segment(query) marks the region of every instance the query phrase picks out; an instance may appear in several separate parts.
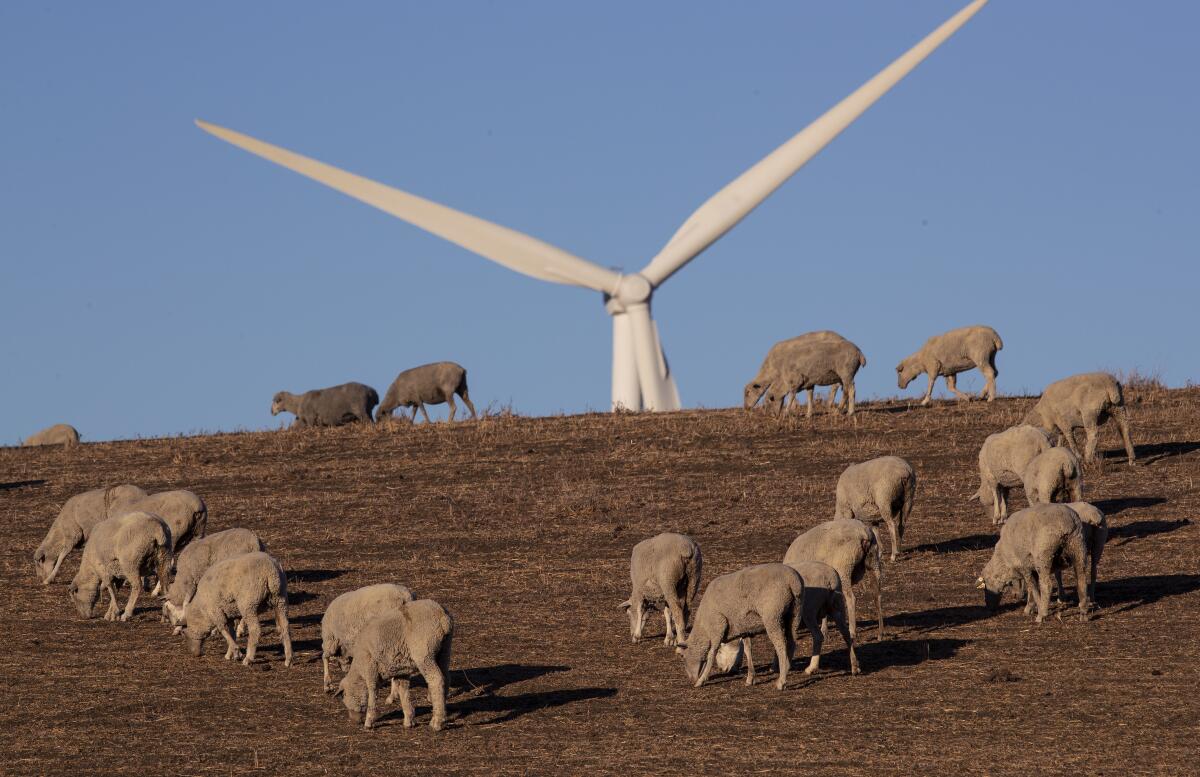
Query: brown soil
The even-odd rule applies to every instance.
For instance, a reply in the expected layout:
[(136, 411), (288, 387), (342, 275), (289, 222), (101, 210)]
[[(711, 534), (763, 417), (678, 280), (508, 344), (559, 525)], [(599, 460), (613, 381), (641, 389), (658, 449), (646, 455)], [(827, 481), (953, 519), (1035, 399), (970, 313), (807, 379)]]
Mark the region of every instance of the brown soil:
[[(1113, 529), (1101, 570), (1096, 617), (1085, 625), (1070, 610), (1038, 627), (1013, 604), (989, 615), (974, 584), (994, 540), (981, 507), (964, 499), (976, 488), (975, 455), (985, 435), (1018, 421), (1029, 399), (933, 405), (867, 404), (853, 420), (825, 415), (781, 422), (737, 411), (531, 419), (495, 418), (469, 423), (241, 434), (90, 444), (72, 450), (0, 449), (0, 620), (5, 646), (0, 663), (7, 701), (0, 709), (0, 770), (7, 773), (218, 774), (698, 772), (730, 774), (819, 768), (830, 774), (1196, 773), (1200, 748), (1200, 528), (1200, 389), (1129, 396), (1139, 467), (1125, 467), (1115, 430), (1103, 429), (1104, 471), (1089, 470), (1084, 493), (1108, 514)], [(773, 690), (766, 643), (755, 650), (762, 673), (755, 688), (729, 677), (693, 690), (677, 657), (654, 638), (633, 646), (619, 604), (628, 594), (628, 557), (633, 543), (668, 528), (692, 534), (704, 549), (707, 579), (750, 563), (779, 559), (796, 533), (831, 516), (836, 476), (846, 464), (886, 453), (907, 457), (919, 473), (918, 495), (903, 557), (884, 571), (888, 638), (860, 645), (863, 676), (851, 678), (843, 645), (832, 629), (822, 673), (808, 679), (797, 671), (785, 692)], [(150, 490), (189, 487), (208, 500), (211, 531), (241, 525), (257, 530), (289, 572), (297, 665), (284, 669), (275, 632), (267, 626), (257, 668), (224, 662), (214, 641), (202, 659), (193, 659), (148, 606), (127, 624), (79, 620), (65, 591), (80, 556), (73, 554), (54, 584), (43, 588), (32, 575), (31, 554), (63, 501), (80, 490), (128, 481)], [(349, 724), (339, 701), (321, 693), (318, 622), (325, 605), (343, 590), (391, 579), (445, 605), (456, 617), (449, 727), (430, 732), (424, 689), (417, 690), (419, 728), (405, 731), (392, 707), (373, 733)], [(873, 639), (873, 603), (860, 595), (862, 635)]]

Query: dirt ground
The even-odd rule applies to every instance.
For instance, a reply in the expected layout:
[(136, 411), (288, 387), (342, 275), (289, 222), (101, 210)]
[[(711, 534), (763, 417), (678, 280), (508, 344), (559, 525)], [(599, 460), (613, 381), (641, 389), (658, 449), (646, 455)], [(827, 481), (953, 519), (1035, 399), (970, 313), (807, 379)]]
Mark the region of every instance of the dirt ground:
[[(1200, 527), (1200, 390), (1127, 392), (1139, 466), (1125, 467), (1115, 428), (1102, 429), (1105, 469), (1087, 471), (1084, 496), (1107, 512), (1112, 528), (1096, 591), (1100, 609), (1088, 624), (1068, 612), (1037, 627), (1013, 603), (990, 615), (974, 585), (995, 539), (980, 506), (965, 499), (977, 487), (976, 454), (985, 435), (1017, 422), (1031, 401), (863, 404), (855, 418), (776, 419), (729, 410), (650, 415), (495, 418), (465, 423), (236, 434), (89, 444), (73, 450), (0, 449), (0, 619), (5, 645), (0, 664), (7, 702), (0, 708), (0, 773), (214, 774), (483, 773), (749, 773), (817, 768), (828, 774), (1180, 774), (1200, 772)], [(686, 681), (680, 660), (656, 638), (632, 645), (619, 603), (628, 596), (628, 555), (635, 542), (664, 530), (686, 531), (704, 548), (706, 580), (751, 563), (779, 560), (795, 534), (832, 516), (835, 480), (845, 465), (886, 453), (910, 459), (920, 480), (904, 556), (885, 568), (886, 639), (873, 642), (874, 603), (860, 594), (862, 676), (850, 677), (844, 645), (831, 629), (822, 673), (809, 678), (796, 671), (784, 692), (774, 690), (767, 642), (755, 646), (761, 673), (754, 688), (724, 676), (697, 690)], [(296, 665), (284, 669), (276, 633), (267, 625), (257, 667), (226, 663), (215, 640), (202, 659), (192, 658), (147, 603), (128, 624), (78, 619), (66, 591), (80, 554), (70, 556), (56, 582), (43, 588), (33, 576), (31, 554), (63, 502), (76, 492), (121, 482), (134, 482), (149, 491), (188, 487), (207, 499), (210, 532), (240, 525), (256, 530), (288, 571)], [(327, 602), (347, 589), (394, 580), (442, 603), (456, 618), (448, 728), (432, 733), (424, 688), (416, 689), (419, 728), (405, 730), (394, 707), (371, 733), (350, 724), (339, 701), (321, 693), (319, 619)], [(649, 633), (662, 637), (662, 620), (654, 615)]]

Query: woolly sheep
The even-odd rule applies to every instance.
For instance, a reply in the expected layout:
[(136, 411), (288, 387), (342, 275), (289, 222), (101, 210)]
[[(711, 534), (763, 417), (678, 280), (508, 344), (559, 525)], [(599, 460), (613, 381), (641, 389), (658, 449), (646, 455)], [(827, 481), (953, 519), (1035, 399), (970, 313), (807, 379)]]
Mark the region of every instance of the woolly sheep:
[(884, 456), (847, 467), (839, 477), (836, 488), (835, 518), (862, 518), (870, 513), (876, 513), (888, 525), (892, 543), (890, 560), (895, 561), (901, 548), (906, 524), (911, 511), (916, 487), (916, 474), (909, 462), (897, 456)]
[(454, 396), (458, 395), (468, 407), (472, 418), (476, 418), (476, 412), (473, 404), (469, 398), (465, 368), (453, 362), (446, 361), (427, 364), (402, 371), (390, 385), (377, 412), (377, 421), (389, 417), (397, 407), (411, 407), (413, 422), (419, 409), (427, 423), (430, 419), (424, 404), (449, 403), (449, 420), (453, 421), (456, 411)]
[(767, 563), (752, 566), (715, 578), (707, 587), (697, 609), (694, 622), (685, 644), (681, 643), (676, 650), (683, 655), (685, 671), (696, 687), (703, 685), (716, 665), (717, 654), (724, 643), (741, 640), (747, 663), (747, 686), (754, 682), (754, 664), (750, 649), (750, 637), (765, 633), (775, 647), (779, 676), (775, 687), (780, 690), (785, 687), (801, 616), (803, 582), (798, 572), (787, 564)]
[(856, 597), (853, 589), (869, 569), (873, 576), (878, 622), (877, 638), (882, 640), (884, 633), (884, 621), (881, 592), (882, 563), (877, 533), (872, 527), (856, 519), (840, 518), (819, 524), (796, 537), (782, 559), (785, 564), (794, 565), (804, 561), (818, 561), (833, 567), (839, 575), (845, 600), (850, 634), (857, 641)]
[(138, 497), (128, 496), (114, 503), (111, 509), (114, 515), (124, 512), (145, 511), (157, 515), (167, 522), (172, 530), (175, 552), (179, 553), (194, 539), (202, 538), (206, 532), (208, 514), (206, 505), (202, 498), (188, 490), (172, 490)]
[(242, 528), (232, 528), (192, 541), (178, 556), (175, 565), (176, 569), (163, 604), (163, 613), (174, 626), (181, 622), (186, 604), (194, 597), (200, 579), (210, 567), (227, 559), (247, 553), (266, 551), (265, 547), (261, 540), (253, 531)]
[(413, 727), (414, 710), (409, 691), (411, 676), (419, 672), (426, 682), (433, 711), (430, 726), (435, 732), (443, 728), (446, 716), (445, 704), (454, 622), (449, 613), (436, 602), (426, 599), (401, 605), (398, 612), (381, 615), (368, 623), (359, 634), (353, 651), (351, 669), (339, 684), (350, 721), (371, 729), (376, 719), (376, 691), (379, 681), (394, 680), (393, 691), (384, 702), (389, 703), (398, 698), (402, 707), (405, 727)]
[(372, 423), (372, 411), (379, 401), (377, 393), (373, 388), (357, 382), (350, 382), (336, 386), (308, 391), (298, 396), (286, 391), (280, 391), (274, 395), (271, 408), (272, 416), (285, 411), (297, 416), (292, 428), (310, 426), (337, 426), (356, 421)]
[(78, 432), (73, 426), (66, 424), (56, 424), (32, 435), (25, 440), (23, 445), (27, 447), (53, 445), (61, 445), (65, 447), (72, 447), (79, 444), (80, 436)]
[(854, 379), (858, 370), (866, 364), (866, 359), (857, 347), (848, 341), (840, 342), (828, 341), (803, 344), (791, 349), (786, 360), (781, 361), (768, 379), (764, 395), (764, 406), (774, 409), (775, 414), (782, 412), (789, 397), (794, 401), (798, 392), (804, 390), (808, 392), (807, 416), (812, 417), (814, 405), (814, 390), (816, 386), (840, 383), (846, 394), (846, 413), (853, 416), (855, 408), (855, 390)]
[(1086, 434), (1086, 444), (1083, 459), (1088, 462), (1096, 462), (1098, 427), (1112, 417), (1118, 425), (1130, 466), (1135, 465), (1135, 453), (1130, 437), (1127, 413), (1124, 406), (1122, 387), (1112, 375), (1101, 371), (1075, 375), (1055, 382), (1046, 387), (1035, 406), (1026, 415), (1024, 422), (1036, 426), (1049, 433), (1059, 433), (1073, 453), (1080, 455), (1074, 436), (1074, 429), (1083, 428)]
[(993, 553), (976, 585), (985, 590), (985, 605), (993, 611), (998, 608), (1004, 589), (1013, 586), (1029, 594), (1025, 613), (1032, 613), (1036, 603), (1035, 621), (1040, 624), (1048, 614), (1052, 572), (1070, 564), (1075, 570), (1081, 618), (1087, 621), (1088, 603), (1088, 586), (1085, 565), (1086, 554), (1080, 519), (1072, 509), (1063, 504), (1038, 504), (1014, 513), (1003, 526)]
[(979, 500), (981, 504), (990, 509), (993, 526), (1003, 524), (1008, 516), (1008, 495), (1011, 488), (1023, 486), (1024, 472), (1035, 457), (1051, 449), (1052, 443), (1046, 434), (1034, 426), (1020, 425), (988, 436), (981, 447), (978, 457), (978, 467), (980, 475), (980, 487), (970, 498)]
[(283, 645), (285, 666), (290, 666), (293, 654), (287, 613), (288, 605), (286, 576), (278, 561), (264, 552), (253, 552), (227, 559), (212, 566), (201, 577), (194, 596), (185, 606), (182, 620), (191, 655), (202, 656), (205, 639), (215, 631), (219, 631), (227, 642), (226, 660), (237, 660), (241, 655), (230, 627), (233, 620), (240, 617), (248, 629), (247, 646), (243, 665), (249, 666), (254, 660), (261, 635), (259, 613), (268, 609), (273, 611), (276, 626)]
[(145, 496), (145, 492), (133, 485), (125, 484), (107, 488), (95, 489), (73, 496), (67, 500), (34, 554), (35, 569), (42, 579), (43, 584), (48, 584), (55, 578), (64, 559), (70, 552), (84, 543), (95, 525), (106, 518), (114, 517), (110, 510), (114, 504), (140, 496)]
[[(807, 333), (775, 343), (768, 352), (756, 375), (744, 388), (744, 409), (751, 410), (763, 396), (772, 376), (777, 372), (778, 366), (789, 358), (788, 353), (799, 344), (815, 342), (850, 342), (841, 335), (831, 330), (822, 330)], [(829, 397), (829, 407), (834, 407), (839, 384), (831, 386)], [(843, 391), (842, 402), (837, 406), (842, 407), (845, 403), (845, 392)]]
[(979, 393), (980, 398), (986, 397), (989, 402), (993, 401), (996, 393), (995, 380), (998, 373), (995, 364), (996, 352), (1004, 348), (1001, 339), (994, 329), (986, 326), (969, 326), (960, 328), (929, 338), (918, 351), (905, 358), (896, 367), (898, 387), (903, 390), (914, 378), (923, 373), (928, 376), (928, 384), (921, 405), (929, 405), (936, 378), (944, 377), (948, 388), (957, 398), (966, 399), (971, 398), (956, 388), (956, 375), (977, 367), (985, 377), (985, 388)]
[(83, 551), (80, 567), (68, 589), (81, 618), (92, 618), (102, 588), (109, 594), (109, 605), (104, 616), (105, 620), (116, 620), (118, 611), (115, 580), (128, 581), (132, 590), (119, 620), (127, 621), (133, 614), (141, 589), (142, 575), (153, 571), (161, 581), (166, 579), (172, 544), (170, 529), (161, 518), (145, 512), (135, 512), (101, 521), (93, 527)]
[(1080, 463), (1077, 457), (1068, 449), (1056, 447), (1037, 455), (1025, 469), (1022, 480), (1025, 493), (1030, 504), (1041, 503), (1064, 502), (1070, 500), (1078, 501), (1082, 500)]
[(650, 611), (662, 608), (665, 625), (664, 644), (669, 646), (684, 638), (690, 601), (698, 593), (702, 572), (703, 559), (699, 546), (688, 536), (667, 532), (640, 542), (632, 549), (630, 568), (632, 593), (620, 606), (628, 612), (631, 639), (635, 644), (640, 640)]
[(347, 671), (356, 638), (369, 621), (383, 614), (398, 611), (401, 606), (414, 600), (411, 591), (403, 586), (390, 583), (383, 583), (367, 586), (341, 594), (332, 601), (326, 609), (321, 621), (323, 680), (325, 692), (334, 691), (329, 666), (330, 658), (337, 658), (343, 672)]
[[(1085, 550), (1090, 563), (1088, 586), (1088, 597), (1091, 604), (1095, 605), (1095, 590), (1098, 568), (1109, 533), (1105, 514), (1093, 504), (1076, 500), (1065, 505), (1074, 511), (1080, 520)], [(1062, 599), (1063, 587), (1060, 571), (1056, 571), (1059, 592)]]

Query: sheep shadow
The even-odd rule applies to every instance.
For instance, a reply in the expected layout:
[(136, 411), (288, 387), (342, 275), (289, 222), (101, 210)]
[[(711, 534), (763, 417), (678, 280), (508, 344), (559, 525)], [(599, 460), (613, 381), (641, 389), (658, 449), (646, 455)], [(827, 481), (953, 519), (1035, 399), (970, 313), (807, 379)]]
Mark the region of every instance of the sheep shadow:
[(307, 602), (318, 598), (317, 594), (311, 593), (304, 591), (288, 591), (288, 603), (289, 607), (298, 606)]
[(1091, 503), (1107, 516), (1112, 516), (1129, 509), (1149, 507), (1165, 503), (1169, 501), (1164, 497), (1129, 497), (1096, 501)]
[(32, 480), (14, 481), (10, 482), (0, 483), (0, 491), (13, 490), (26, 487), (32, 487), (44, 485), (47, 481), (44, 479), (34, 479)]
[(1117, 527), (1110, 527), (1107, 541), (1112, 542), (1114, 538), (1125, 538), (1117, 546), (1123, 545), (1133, 540), (1171, 532), (1188, 525), (1192, 522), (1188, 518), (1173, 520), (1151, 519), (1141, 521), (1137, 521)]
[[(319, 623), (322, 620), (324, 613), (314, 613), (311, 614), (293, 617), (289, 615), (289, 624), (294, 627), (302, 627)], [(289, 605), (294, 603), (289, 597)]]
[[(886, 668), (913, 666), (930, 661), (944, 660), (954, 657), (961, 648), (971, 643), (972, 640), (952, 638), (917, 638), (915, 639), (890, 639), (880, 642), (866, 642), (856, 645), (856, 650), (862, 670), (866, 675)], [(973, 609), (985, 609), (981, 607)]]
[[(584, 687), (502, 696), (491, 695), (469, 698), (448, 705), (448, 716), (466, 725), (479, 726), (490, 726), (508, 722), (530, 713), (589, 700), (611, 698), (619, 692), (614, 687)], [(463, 719), (474, 714), (493, 714), (491, 718), (475, 723), (466, 723)]]
[[(1200, 442), (1186, 441), (1184, 442), (1172, 442), (1141, 445), (1136, 445), (1134, 449), (1139, 464), (1147, 465), (1166, 458), (1185, 455), (1200, 449)], [(1109, 451), (1104, 451), (1103, 459), (1114, 458), (1122, 458), (1126, 455), (1123, 449), (1116, 449)]]
[(348, 570), (314, 569), (309, 570), (301, 570), (291, 571), (287, 573), (287, 578), (289, 583), (313, 583), (322, 582), (338, 578), (348, 573)]
[(563, 665), (529, 665), (508, 663), (491, 666), (451, 671), (449, 681), (451, 692), (456, 688), (461, 692), (471, 691), (477, 694), (490, 695), (505, 686), (538, 678), (548, 674), (570, 671), (571, 667)]
[(1096, 581), (1096, 602), (1106, 609), (1097, 616), (1097, 619), (1126, 612), (1158, 601), (1166, 597), (1182, 595), (1200, 590), (1200, 575), (1192, 574), (1170, 574), (1141, 576)]
[(993, 533), (986, 534), (976, 534), (938, 542), (924, 544), (907, 549), (907, 552), (917, 553), (922, 552), (945, 553), (985, 550), (993, 547), (996, 541), (997, 535)]
[(995, 613), (990, 611), (981, 603), (977, 605), (958, 605), (911, 612), (898, 613), (887, 618), (889, 624), (907, 628), (918, 634), (928, 633), (932, 631), (966, 625), (998, 615), (1006, 610), (1021, 606), (1013, 602), (1003, 603)]

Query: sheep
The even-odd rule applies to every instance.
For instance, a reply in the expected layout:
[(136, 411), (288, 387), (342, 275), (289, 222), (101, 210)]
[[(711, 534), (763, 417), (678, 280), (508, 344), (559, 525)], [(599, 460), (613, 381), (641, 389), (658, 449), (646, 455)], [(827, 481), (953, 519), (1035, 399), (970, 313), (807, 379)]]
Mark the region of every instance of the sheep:
[(1127, 413), (1124, 404), (1121, 384), (1110, 373), (1094, 372), (1075, 375), (1055, 382), (1046, 387), (1035, 406), (1027, 413), (1024, 423), (1036, 426), (1048, 433), (1059, 433), (1073, 453), (1080, 455), (1074, 435), (1074, 429), (1083, 428), (1086, 434), (1085, 461), (1095, 463), (1098, 427), (1112, 417), (1118, 425), (1130, 466), (1135, 466), (1135, 452), (1130, 436)]
[(141, 589), (141, 575), (153, 571), (160, 580), (165, 580), (172, 547), (171, 530), (161, 518), (145, 512), (132, 512), (119, 517), (105, 519), (94, 526), (84, 547), (80, 567), (68, 589), (81, 618), (92, 618), (102, 588), (109, 594), (109, 605), (103, 617), (107, 620), (118, 620), (117, 593), (114, 580), (125, 580), (131, 584), (131, 592), (119, 620), (128, 621), (134, 611)]
[(308, 391), (298, 396), (286, 391), (281, 391), (275, 394), (272, 401), (271, 412), (273, 416), (285, 411), (296, 416), (293, 428), (312, 426), (338, 426), (356, 421), (373, 423), (372, 411), (379, 401), (377, 392), (369, 386), (354, 381), (336, 386)]
[(1079, 517), (1070, 507), (1060, 504), (1037, 504), (1013, 514), (1002, 528), (992, 556), (977, 581), (977, 587), (984, 590), (986, 607), (993, 612), (997, 609), (1004, 590), (1012, 585), (1028, 594), (1026, 614), (1032, 613), (1036, 604), (1035, 623), (1041, 623), (1048, 614), (1052, 572), (1070, 564), (1075, 570), (1081, 620), (1088, 620), (1088, 585), (1085, 567), (1086, 551)]
[(631, 640), (635, 644), (640, 640), (650, 611), (662, 607), (665, 624), (664, 644), (670, 646), (683, 638), (688, 617), (690, 600), (698, 593), (702, 572), (703, 560), (701, 550), (695, 541), (685, 535), (667, 532), (637, 543), (632, 551), (630, 569), (632, 594), (619, 606), (626, 610), (629, 619)]
[(986, 396), (988, 402), (994, 401), (996, 393), (995, 380), (998, 374), (995, 364), (996, 353), (1003, 348), (1002, 340), (995, 330), (986, 326), (966, 326), (929, 338), (918, 351), (905, 358), (896, 367), (898, 387), (903, 390), (914, 378), (923, 373), (928, 376), (928, 384), (921, 405), (928, 406), (937, 377), (944, 377), (948, 389), (959, 399), (970, 399), (969, 395), (959, 391), (956, 386), (956, 375), (977, 367), (985, 376), (985, 386), (979, 395), (980, 399)]
[(1051, 439), (1038, 428), (1027, 425), (1019, 425), (988, 436), (981, 447), (978, 457), (980, 484), (978, 490), (968, 499), (977, 499), (986, 508), (990, 509), (993, 526), (1002, 525), (1008, 516), (1008, 495), (1011, 488), (1024, 486), (1022, 479), (1027, 468), (1034, 458), (1052, 448)]
[(1022, 477), (1025, 494), (1030, 504), (1073, 500), (1082, 501), (1081, 470), (1079, 459), (1068, 449), (1055, 447), (1036, 456), (1027, 466)]
[(407, 587), (391, 583), (383, 583), (367, 586), (341, 594), (332, 601), (326, 609), (321, 621), (323, 680), (325, 692), (334, 691), (329, 666), (331, 658), (337, 658), (343, 672), (347, 671), (356, 638), (369, 621), (382, 614), (398, 611), (401, 605), (413, 601), (413, 595)]
[(173, 626), (181, 623), (186, 605), (195, 595), (200, 579), (211, 566), (227, 559), (247, 553), (266, 551), (265, 545), (253, 531), (242, 528), (233, 528), (200, 538), (190, 543), (176, 558), (174, 578), (169, 585), (163, 607), (163, 614)]
[(22, 444), (27, 447), (53, 445), (61, 445), (68, 448), (78, 445), (81, 437), (78, 432), (73, 426), (66, 424), (55, 424), (28, 437)]
[(856, 519), (838, 518), (817, 525), (796, 537), (785, 553), (783, 563), (794, 565), (804, 561), (819, 561), (833, 567), (840, 576), (851, 636), (857, 641), (856, 601), (854, 587), (869, 569), (874, 579), (875, 596), (878, 618), (877, 639), (882, 640), (884, 635), (884, 622), (881, 591), (882, 564), (878, 536), (872, 527)]
[(283, 644), (285, 668), (291, 666), (293, 653), (289, 630), (287, 586), (286, 576), (278, 561), (265, 552), (252, 552), (227, 559), (211, 566), (202, 576), (192, 599), (185, 605), (181, 622), (192, 656), (203, 656), (205, 639), (215, 631), (219, 631), (227, 642), (226, 660), (236, 660), (242, 656), (230, 628), (232, 620), (240, 617), (248, 629), (247, 646), (243, 665), (248, 666), (254, 661), (261, 632), (258, 613), (267, 609), (273, 610), (275, 623)]
[(769, 376), (764, 393), (764, 407), (773, 407), (776, 414), (781, 413), (789, 397), (794, 398), (800, 390), (808, 391), (808, 404), (806, 416), (811, 418), (814, 407), (814, 387), (841, 383), (846, 395), (846, 413), (853, 416), (855, 408), (855, 390), (854, 379), (858, 370), (866, 364), (866, 359), (857, 347), (848, 341), (840, 342), (828, 341), (801, 344), (789, 350), (786, 358), (777, 362), (774, 372)]
[[(743, 409), (751, 410), (763, 396), (771, 378), (777, 370), (778, 365), (788, 359), (788, 352), (802, 343), (821, 342), (850, 342), (841, 335), (831, 330), (822, 330), (807, 333), (775, 343), (768, 352), (762, 363), (756, 376), (744, 387)], [(834, 384), (831, 388), (829, 396), (829, 407), (834, 407), (839, 384)], [(845, 393), (843, 389), (842, 402), (837, 406), (844, 407)]]
[(418, 408), (423, 415), (426, 422), (430, 420), (424, 404), (449, 403), (449, 421), (453, 421), (456, 413), (455, 394), (459, 395), (470, 411), (472, 419), (476, 418), (475, 407), (469, 398), (465, 368), (454, 362), (444, 361), (419, 366), (401, 372), (390, 385), (377, 411), (377, 420), (390, 417), (397, 407), (408, 407), (412, 409), (411, 421), (415, 421)]
[(697, 609), (693, 626), (684, 643), (677, 645), (677, 652), (683, 655), (686, 674), (697, 688), (704, 684), (715, 666), (718, 652), (724, 643), (740, 639), (746, 657), (748, 686), (754, 682), (754, 667), (749, 638), (765, 632), (775, 648), (779, 677), (775, 685), (780, 691), (785, 687), (800, 622), (804, 584), (798, 572), (787, 564), (768, 563), (750, 566), (716, 578), (707, 587)]
[(150, 512), (163, 518), (172, 529), (174, 541), (174, 550), (178, 554), (194, 539), (205, 537), (208, 516), (207, 507), (202, 498), (188, 490), (172, 490), (148, 495), (128, 496), (115, 503), (112, 509), (114, 513), (141, 511)]
[(426, 682), (433, 711), (430, 728), (439, 732), (444, 726), (446, 715), (445, 705), (454, 623), (450, 614), (433, 600), (423, 599), (400, 605), (399, 610), (376, 617), (361, 630), (355, 643), (350, 671), (342, 680), (339, 686), (350, 721), (371, 730), (376, 719), (376, 689), (380, 680), (395, 680), (393, 690), (384, 703), (400, 700), (404, 716), (403, 725), (407, 728), (414, 726), (414, 709), (409, 695), (410, 676), (419, 672)]
[[(1065, 505), (1073, 510), (1080, 519), (1085, 548), (1090, 564), (1088, 587), (1088, 599), (1095, 606), (1095, 588), (1099, 564), (1109, 533), (1106, 516), (1101, 510), (1088, 502), (1074, 501)], [(1056, 571), (1060, 599), (1063, 598), (1063, 586), (1060, 571)]]
[(836, 488), (835, 518), (861, 518), (869, 512), (877, 513), (886, 523), (890, 532), (892, 544), (890, 560), (896, 561), (904, 535), (906, 523), (911, 512), (916, 486), (916, 476), (911, 464), (902, 458), (894, 456), (884, 456), (847, 467), (839, 477)]
[(145, 496), (145, 492), (130, 483), (107, 488), (95, 489), (73, 496), (66, 501), (34, 554), (35, 569), (46, 586), (55, 578), (64, 559), (70, 552), (84, 543), (97, 523), (107, 518), (114, 517), (110, 510), (113, 505), (138, 496)]

